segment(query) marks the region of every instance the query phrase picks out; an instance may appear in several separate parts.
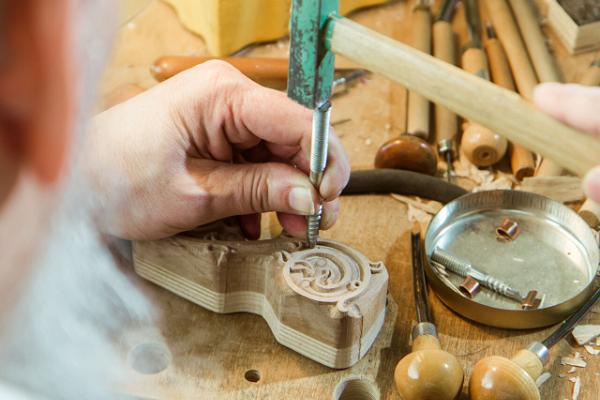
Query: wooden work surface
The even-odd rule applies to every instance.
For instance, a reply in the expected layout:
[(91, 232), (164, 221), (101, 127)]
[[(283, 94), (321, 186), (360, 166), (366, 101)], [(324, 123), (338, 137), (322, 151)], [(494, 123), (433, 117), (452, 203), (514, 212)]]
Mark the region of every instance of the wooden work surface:
[[(398, 305), (396, 316), (390, 315), (380, 339), (366, 357), (351, 369), (338, 371), (326, 368), (276, 343), (266, 323), (258, 315), (216, 315), (140, 279), (139, 285), (147, 292), (162, 313), (160, 328), (173, 356), (170, 366), (158, 375), (139, 375), (139, 380), (131, 382), (129, 391), (136, 396), (155, 399), (217, 398), (222, 399), (330, 399), (339, 381), (350, 376), (361, 376), (373, 382), (383, 399), (399, 399), (393, 384), (393, 370), (399, 359), (409, 351), (409, 334), (415, 318), (411, 286), (409, 228), (406, 205), (390, 196), (344, 197), (338, 224), (323, 236), (341, 241), (358, 249), (371, 259), (384, 261), (390, 274), (390, 294)], [(142, 1), (143, 7), (129, 7), (128, 10), (141, 10), (120, 28), (113, 57), (101, 85), (101, 94), (105, 94), (122, 84), (134, 83), (146, 88), (156, 84), (149, 72), (149, 66), (157, 57), (168, 54), (200, 55), (206, 52), (203, 40), (182, 29), (172, 9), (159, 1)], [(348, 93), (334, 99), (332, 121), (339, 122), (335, 128), (349, 154), (353, 169), (371, 169), (375, 153), (380, 144), (404, 131), (406, 91), (378, 76), (372, 76)], [(446, 308), (435, 296), (431, 296), (431, 306), (439, 329), (442, 346), (453, 353), (465, 367), (467, 376), (475, 362), (488, 355), (511, 356), (531, 341), (542, 339), (549, 330), (510, 331), (491, 328), (467, 321)], [(559, 358), (579, 350), (588, 361), (588, 367), (569, 375), (582, 377), (582, 400), (595, 400), (600, 392), (600, 356), (592, 357), (581, 348), (575, 348), (571, 339), (562, 342), (553, 349), (549, 368), (553, 376), (541, 389), (543, 399), (570, 399), (573, 383), (557, 376), (570, 368), (559, 365)], [(399, 40), (409, 40), (410, 25), (410, 4), (401, 2), (354, 13), (352, 19)], [(567, 81), (576, 81), (592, 59), (600, 57), (600, 51), (570, 57), (554, 36), (550, 36), (561, 68)], [(284, 58), (287, 54), (287, 41), (253, 47), (247, 54)], [(453, 21), (464, 41), (465, 30), (461, 8)], [(248, 370), (257, 370), (261, 379), (256, 384), (244, 378)], [(600, 324), (600, 308), (596, 308), (585, 321)]]

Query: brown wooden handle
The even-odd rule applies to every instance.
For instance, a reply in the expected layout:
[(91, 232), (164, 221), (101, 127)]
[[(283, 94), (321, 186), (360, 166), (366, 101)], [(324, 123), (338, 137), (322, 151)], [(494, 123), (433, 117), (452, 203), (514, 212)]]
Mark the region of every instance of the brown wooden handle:
[[(407, 133), (418, 136), (426, 140), (429, 138), (430, 126), (429, 127), (430, 117), (430, 103), (424, 96), (411, 90), (408, 95), (407, 122)], [(411, 42), (413, 47), (418, 50), (427, 54), (431, 54), (431, 15), (429, 9), (423, 8), (418, 8), (413, 11), (412, 19), (413, 25), (412, 38)]]
[(515, 93), (486, 81), (367, 28), (346, 18), (337, 17), (332, 20), (329, 28), (328, 45), (332, 51), (370, 70), (378, 73), (404, 86), (409, 90), (416, 91), (435, 103), (439, 103), (470, 120), (481, 124), (495, 131), (503, 132), (507, 138), (558, 162), (576, 174), (583, 175), (590, 169), (600, 163), (600, 140), (592, 137), (567, 126), (538, 110)]
[(540, 82), (558, 82), (562, 81), (561, 75), (558, 69), (555, 61), (550, 53), (546, 44), (546, 40), (539, 23), (534, 6), (530, 0), (509, 0), (512, 9), (532, 63), (538, 78)]
[(533, 90), (538, 83), (536, 75), (529, 58), (525, 45), (522, 40), (517, 26), (514, 20), (509, 6), (506, 0), (485, 0), (489, 17), (498, 36), (506, 52), (516, 85), (519, 92), (524, 98), (530, 101), (532, 100)]
[[(451, 24), (443, 19), (434, 23), (433, 28), (433, 52), (434, 56), (452, 65), (456, 64), (456, 44), (454, 33)], [(435, 131), (438, 144), (444, 141), (454, 141), (458, 132), (458, 119), (455, 113), (443, 106), (436, 104), (434, 113), (435, 119)]]
[[(498, 85), (512, 91), (516, 91), (509, 65), (501, 43), (498, 39), (493, 38), (486, 41), (485, 46), (489, 62), (492, 81)], [(518, 180), (522, 180), (523, 178), (533, 176), (535, 169), (535, 160), (532, 153), (522, 146), (513, 143), (510, 147), (510, 155), (511, 167), (513, 174)]]
[(488, 66), (487, 58), (485, 52), (479, 48), (473, 47), (467, 49), (463, 52), (462, 59), (462, 66), (464, 70), (470, 73), (480, 77), (487, 80), (490, 80)]
[[(220, 58), (231, 64), (245, 75), (256, 81), (287, 81), (288, 69), (288, 60), (279, 58), (261, 58), (239, 57)], [(152, 75), (159, 81), (165, 80), (180, 72), (207, 61), (219, 58), (204, 56), (195, 57), (177, 56), (165, 56), (156, 60), (151, 69)]]

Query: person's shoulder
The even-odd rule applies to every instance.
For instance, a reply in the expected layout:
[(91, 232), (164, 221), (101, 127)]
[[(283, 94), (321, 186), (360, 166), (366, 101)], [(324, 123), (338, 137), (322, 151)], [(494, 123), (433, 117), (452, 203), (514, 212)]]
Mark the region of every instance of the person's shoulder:
[(46, 400), (37, 396), (33, 396), (11, 385), (4, 382), (0, 381), (0, 399), (5, 400)]

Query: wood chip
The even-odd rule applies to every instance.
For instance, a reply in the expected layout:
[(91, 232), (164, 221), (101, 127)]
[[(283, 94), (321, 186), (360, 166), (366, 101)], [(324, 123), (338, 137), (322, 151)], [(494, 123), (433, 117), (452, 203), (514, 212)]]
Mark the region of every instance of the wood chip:
[(566, 357), (562, 357), (560, 361), (561, 365), (569, 365), (575, 367), (581, 368), (585, 368), (587, 365), (586, 361), (580, 358)]
[[(572, 334), (575, 339), (579, 345), (583, 345), (587, 343), (595, 338), (600, 336), (600, 325), (578, 325), (573, 329)], [(596, 343), (598, 344), (598, 339)]]
[(552, 376), (551, 373), (547, 372), (543, 372), (538, 378), (535, 383), (537, 384), (535, 385), (539, 387), (541, 386)]
[(572, 400), (578, 400), (581, 388), (581, 382), (580, 377), (575, 377), (577, 378), (571, 378), (570, 381), (574, 383), (572, 394)]
[(570, 202), (582, 200), (584, 199), (581, 183), (581, 179), (577, 177), (567, 176), (561, 176), (557, 177), (529, 177), (525, 178), (519, 188), (521, 190), (543, 195), (559, 202)]
[(571, 367), (567, 372), (569, 374), (571, 374), (575, 372), (576, 370), (576, 368), (575, 367)]
[(413, 197), (396, 194), (389, 194), (394, 199), (413, 206), (427, 213), (431, 214), (435, 214), (444, 206), (439, 202), (431, 200), (424, 200), (418, 197), (414, 196)]
[(590, 345), (584, 345), (585, 350), (590, 354), (594, 356), (600, 354), (600, 349), (596, 349)]

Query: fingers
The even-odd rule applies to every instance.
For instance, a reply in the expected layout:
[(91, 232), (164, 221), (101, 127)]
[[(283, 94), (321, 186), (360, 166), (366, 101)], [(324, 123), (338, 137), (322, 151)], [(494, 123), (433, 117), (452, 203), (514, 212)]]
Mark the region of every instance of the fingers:
[(313, 214), (316, 209), (318, 198), (315, 190), (309, 181), (307, 176), (300, 171), (288, 165), (280, 163), (234, 164), (229, 164), (199, 159), (191, 159), (188, 167), (190, 175), (194, 178), (201, 191), (207, 194), (204, 201), (198, 204), (198, 214), (210, 215), (216, 220), (227, 216), (253, 214), (270, 211), (284, 212), (289, 214), (306, 215)]
[(600, 114), (597, 109), (600, 99), (600, 88), (573, 84), (543, 83), (536, 87), (534, 93), (534, 102), (537, 107), (557, 119), (567, 124), (596, 136), (600, 136)]
[(600, 204), (600, 166), (597, 166), (589, 171), (586, 175), (584, 179), (583, 184), (584, 191), (587, 197), (591, 199), (595, 202)]
[[(277, 213), (279, 222), (287, 233), (295, 237), (304, 238), (306, 237), (307, 225), (306, 217), (302, 216), (283, 213)], [(338, 199), (330, 202), (324, 202), (323, 205), (324, 208), (321, 223), (321, 230), (329, 230), (335, 223), (339, 214), (340, 203)]]

